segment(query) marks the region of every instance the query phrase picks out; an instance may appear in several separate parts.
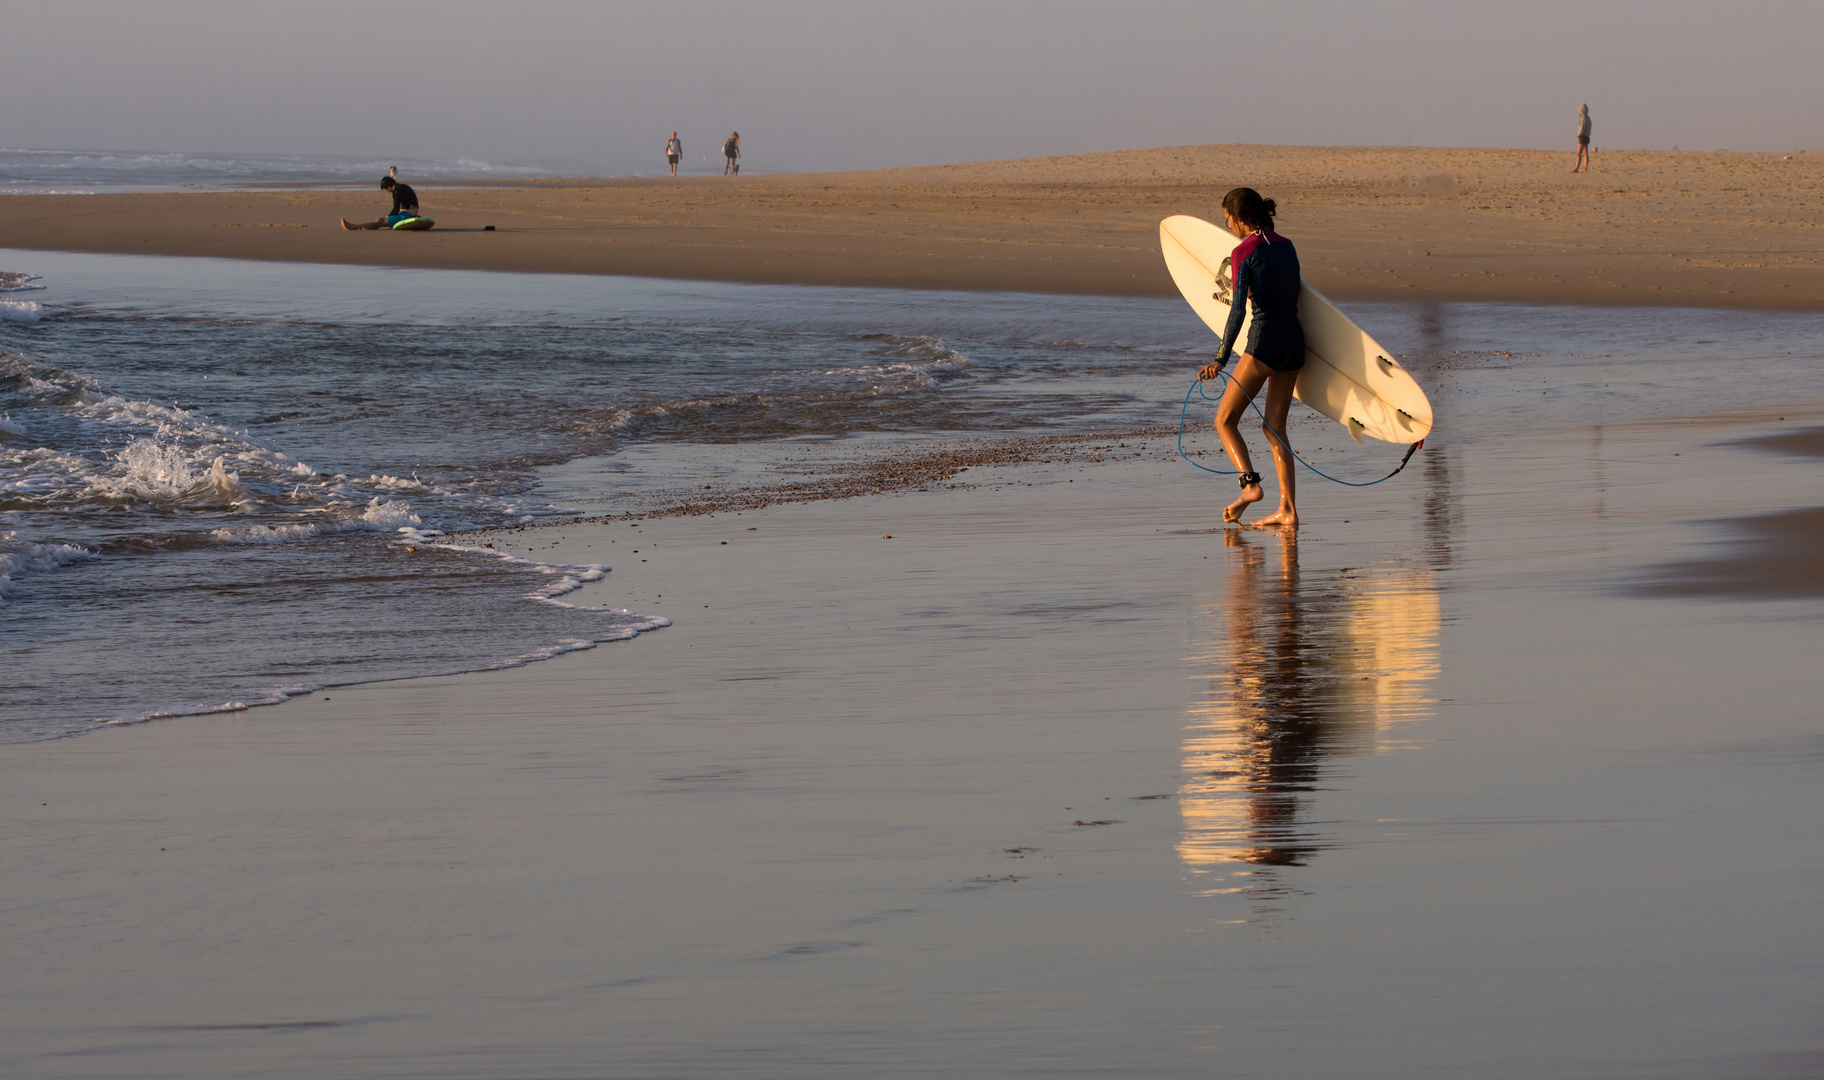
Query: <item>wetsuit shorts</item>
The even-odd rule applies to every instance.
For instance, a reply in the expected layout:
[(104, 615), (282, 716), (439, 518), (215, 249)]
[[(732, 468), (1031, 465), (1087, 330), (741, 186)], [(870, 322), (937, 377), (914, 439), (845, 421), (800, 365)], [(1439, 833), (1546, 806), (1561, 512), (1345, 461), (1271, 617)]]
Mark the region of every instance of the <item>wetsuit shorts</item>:
[(389, 227), (397, 225), (399, 222), (411, 219), (420, 216), (419, 210), (415, 207), (408, 210), (404, 210), (387, 215), (386, 222)]
[(1305, 361), (1306, 346), (1302, 329), (1295, 324), (1290, 332), (1263, 326), (1261, 320), (1257, 320), (1251, 325), (1245, 352), (1276, 372), (1291, 372), (1301, 369)]

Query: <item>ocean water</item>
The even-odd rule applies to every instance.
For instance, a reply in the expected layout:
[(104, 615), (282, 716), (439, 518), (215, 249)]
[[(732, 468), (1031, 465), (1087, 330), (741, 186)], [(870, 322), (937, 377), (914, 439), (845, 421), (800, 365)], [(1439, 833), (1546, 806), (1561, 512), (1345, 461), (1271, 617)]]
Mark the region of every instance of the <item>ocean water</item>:
[[(463, 540), (465, 530), (570, 517), (579, 509), (540, 493), (542, 471), (583, 456), (610, 457), (631, 447), (1069, 429), (1160, 420), (1160, 400), (1134, 380), (1198, 340), (1133, 342), (1154, 309), (1115, 302), (985, 298), (958, 312), (955, 299), (835, 290), (750, 289), (628, 280), (277, 266), (194, 260), (3, 252), (14, 282), (39, 288), (7, 301), (0, 333), (0, 617), (8, 661), (0, 739), (44, 739), (114, 723), (275, 703), (308, 688), (521, 663), (664, 626), (663, 616), (586, 604), (577, 592), (611, 567), (526, 563)], [(1096, 344), (1042, 335), (1100, 330)]]
[[(524, 663), (664, 627), (665, 616), (594, 603), (587, 588), (613, 568), (510, 560), (464, 535), (480, 528), (566, 519), (583, 511), (573, 472), (553, 482), (566, 463), (640, 456), (646, 468), (709, 445), (738, 447), (764, 463), (770, 448), (1126, 428), (1178, 422), (1188, 377), (1207, 352), (1211, 337), (1179, 301), (697, 284), (630, 279), (304, 266), (0, 250), (0, 284), (28, 291), (0, 293), (0, 634), (7, 658), (0, 741), (54, 738), (110, 724), (276, 703), (309, 688)], [(1645, 418), (1683, 394), (1721, 410), (1750, 407), (1774, 395), (1819, 398), (1819, 317), (1617, 310), (1586, 321), (1560, 310), (1478, 305), (1365, 305), (1350, 309), (1425, 380), (1440, 413), (1439, 437), (1472, 442), (1518, 428)], [(1398, 452), (1352, 446), (1326, 421), (1305, 412), (1293, 436), (1313, 460), (1346, 477), (1378, 476)], [(1453, 400), (1475, 398), (1475, 422), (1452, 427)], [(1190, 443), (1213, 451), (1199, 416)]]
[[(659, 176), (666, 171), (661, 155), (648, 162), (623, 164), (565, 159), (537, 159), (502, 162), (474, 159), (285, 154), (231, 154), (206, 152), (0, 148), (0, 194), (57, 194), (238, 189), (336, 183), (370, 185), (394, 166), (407, 181), (494, 181), (563, 176)], [(682, 170), (696, 174), (719, 172), (722, 160), (717, 156), (712, 170), (707, 159), (685, 162)]]

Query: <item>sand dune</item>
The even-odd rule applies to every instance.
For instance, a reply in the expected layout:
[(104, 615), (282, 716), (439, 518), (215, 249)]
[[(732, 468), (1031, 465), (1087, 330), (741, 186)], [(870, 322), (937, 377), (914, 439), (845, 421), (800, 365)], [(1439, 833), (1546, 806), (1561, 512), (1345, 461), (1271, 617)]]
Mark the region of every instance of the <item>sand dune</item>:
[[(1572, 175), (1569, 151), (1211, 145), (862, 172), (678, 179), (556, 180), (485, 188), (440, 186), (435, 178), (412, 177), (440, 231), (418, 236), (343, 232), (336, 218), (374, 218), (388, 206), (378, 189), (0, 198), (0, 245), (28, 248), (743, 281), (1146, 295), (1174, 293), (1157, 250), (1156, 223), (1171, 213), (1214, 216), (1222, 192), (1245, 183), (1280, 201), (1282, 230), (1298, 242), (1310, 283), (1339, 299), (1387, 298), (1818, 309), (1824, 301), (1824, 155), (1602, 151), (1592, 173)], [(496, 232), (451, 232), (489, 224)]]

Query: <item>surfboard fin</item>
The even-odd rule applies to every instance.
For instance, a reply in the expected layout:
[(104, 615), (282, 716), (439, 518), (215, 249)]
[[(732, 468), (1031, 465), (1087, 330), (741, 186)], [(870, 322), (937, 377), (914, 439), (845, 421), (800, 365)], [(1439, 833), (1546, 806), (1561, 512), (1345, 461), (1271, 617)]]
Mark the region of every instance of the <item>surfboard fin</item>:
[(1359, 444), (1363, 442), (1362, 433), (1367, 428), (1359, 420), (1350, 416), (1345, 424), (1346, 429), (1352, 438)]

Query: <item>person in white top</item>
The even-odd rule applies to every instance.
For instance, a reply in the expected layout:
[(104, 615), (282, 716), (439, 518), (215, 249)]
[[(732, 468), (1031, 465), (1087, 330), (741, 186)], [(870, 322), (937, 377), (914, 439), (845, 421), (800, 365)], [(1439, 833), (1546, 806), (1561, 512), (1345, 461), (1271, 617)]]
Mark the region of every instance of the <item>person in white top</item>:
[(676, 177), (678, 164), (681, 158), (681, 143), (675, 130), (671, 134), (665, 146), (665, 154), (669, 164), (671, 176)]
[(1579, 171), (1588, 172), (1590, 159), (1589, 149), (1592, 125), (1588, 107), (1580, 104), (1577, 138), (1578, 142), (1577, 159), (1573, 169), (1574, 173)]

